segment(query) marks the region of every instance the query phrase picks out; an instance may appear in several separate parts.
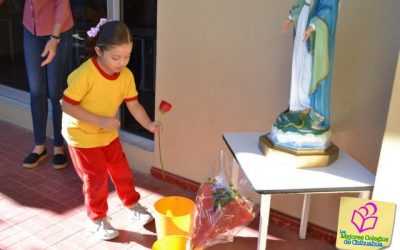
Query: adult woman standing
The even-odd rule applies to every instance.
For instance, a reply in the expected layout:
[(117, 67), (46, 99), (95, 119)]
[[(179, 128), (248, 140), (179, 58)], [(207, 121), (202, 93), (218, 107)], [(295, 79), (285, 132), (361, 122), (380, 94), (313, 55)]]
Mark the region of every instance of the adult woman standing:
[(54, 152), (53, 165), (55, 169), (61, 169), (66, 167), (68, 163), (64, 148), (64, 142), (61, 132), (61, 124), (62, 110), (59, 102), (62, 97), (63, 91), (66, 87), (66, 79), (69, 72), (70, 64), (69, 62), (72, 48), (72, 28), (74, 24), (71, 11), (69, 0), (25, 0), (23, 19), (24, 31), (24, 51), (26, 68), (29, 82), (30, 94), (30, 103), (32, 116), (34, 137), (34, 147), (32, 152), (23, 160), (23, 167), (28, 168), (33, 168), (39, 166), (40, 162), (47, 157), (46, 140), (46, 130), (48, 109), (47, 102), (47, 95), (51, 100), (52, 110), (53, 132), (54, 136), (53, 140)]

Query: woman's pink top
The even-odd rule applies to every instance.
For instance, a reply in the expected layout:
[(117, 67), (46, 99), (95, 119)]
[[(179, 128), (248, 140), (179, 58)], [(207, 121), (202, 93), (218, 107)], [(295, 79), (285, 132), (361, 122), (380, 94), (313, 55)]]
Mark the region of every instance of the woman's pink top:
[(47, 36), (52, 34), (54, 24), (58, 21), (62, 24), (61, 32), (66, 31), (73, 27), (74, 24), (70, 6), (69, 0), (25, 0), (24, 12), (23, 17), (23, 25), (33, 34), (37, 36)]

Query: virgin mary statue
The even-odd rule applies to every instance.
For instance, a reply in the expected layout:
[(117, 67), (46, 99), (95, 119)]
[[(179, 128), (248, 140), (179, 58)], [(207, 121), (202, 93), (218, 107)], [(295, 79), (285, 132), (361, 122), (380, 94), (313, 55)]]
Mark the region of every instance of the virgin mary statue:
[(323, 149), (330, 146), (330, 97), (331, 81), (335, 39), (336, 24), (339, 5), (339, 0), (297, 0), (290, 12), (288, 19), (283, 25), (286, 30), (291, 22), (294, 26), (294, 45), (292, 63), (291, 86), (290, 95), (289, 108), (278, 116), (269, 137), (277, 144), (281, 146), (298, 149)]

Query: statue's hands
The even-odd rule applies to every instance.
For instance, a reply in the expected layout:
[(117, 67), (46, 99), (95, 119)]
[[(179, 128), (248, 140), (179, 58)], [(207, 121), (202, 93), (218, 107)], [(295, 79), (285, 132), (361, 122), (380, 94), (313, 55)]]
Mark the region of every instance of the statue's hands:
[(284, 21), (282, 26), (281, 31), (282, 33), (287, 32), (288, 29), (290, 25), (293, 21), (288, 19)]
[(314, 31), (313, 27), (309, 26), (308, 27), (305, 32), (304, 34), (303, 41), (307, 41), (307, 39), (312, 35), (310, 34)]

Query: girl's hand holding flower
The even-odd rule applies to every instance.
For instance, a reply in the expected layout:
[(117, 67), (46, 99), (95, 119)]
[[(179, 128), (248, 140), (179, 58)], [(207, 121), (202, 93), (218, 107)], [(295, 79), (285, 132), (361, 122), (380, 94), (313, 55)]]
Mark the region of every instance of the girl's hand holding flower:
[(161, 131), (161, 123), (156, 121), (152, 122), (150, 122), (148, 128), (149, 131), (153, 133), (160, 133)]

